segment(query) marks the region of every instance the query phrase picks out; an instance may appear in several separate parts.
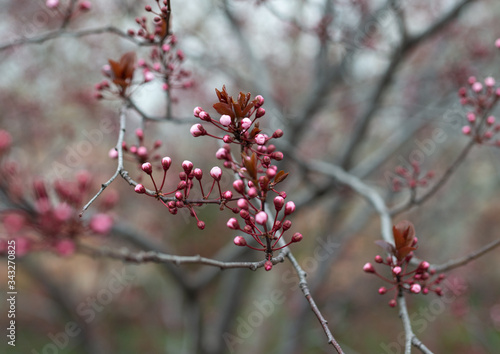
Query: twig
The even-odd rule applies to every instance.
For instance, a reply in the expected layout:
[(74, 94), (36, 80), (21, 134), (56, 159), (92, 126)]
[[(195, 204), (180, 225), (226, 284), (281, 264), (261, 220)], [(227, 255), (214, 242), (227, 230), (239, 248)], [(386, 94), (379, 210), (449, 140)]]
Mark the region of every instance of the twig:
[(498, 239), (463, 257), (453, 260), (451, 260), (443, 264), (439, 265), (431, 265), (432, 269), (434, 269), (438, 272), (442, 272), (457, 268), (466, 264), (473, 260), (477, 259), (486, 253), (492, 250), (500, 245), (500, 239)]
[[(152, 251), (144, 252), (132, 253), (125, 249), (119, 251), (108, 249), (95, 249), (85, 246), (80, 246), (81, 251), (90, 255), (106, 257), (133, 263), (145, 263), (149, 262), (162, 263), (170, 262), (176, 265), (187, 264), (199, 264), (217, 267), (221, 269), (247, 268), (251, 270), (255, 270), (264, 266), (266, 261), (266, 260), (255, 262), (225, 262), (213, 259), (202, 257), (200, 255), (190, 256), (182, 256), (166, 254), (159, 252)], [(282, 251), (278, 256), (271, 259), (271, 263), (275, 264), (283, 262), (286, 254)]]
[(124, 138), (126, 127), (126, 106), (122, 105), (120, 112), (120, 128), (119, 135), (116, 147), (118, 154), (118, 163), (117, 168), (115, 172), (111, 178), (106, 182), (102, 184), (100, 189), (83, 208), (80, 214), (80, 218), (88, 208), (99, 196), (115, 179), (123, 170), (123, 152), (122, 145)]
[(398, 297), (399, 314), (402, 320), (405, 333), (405, 354), (411, 354), (411, 348), (412, 344), (414, 345), (424, 353), (429, 354), (433, 354), (415, 335), (412, 330), (411, 326), (411, 322), (407, 307), (405, 298), (402, 292)]

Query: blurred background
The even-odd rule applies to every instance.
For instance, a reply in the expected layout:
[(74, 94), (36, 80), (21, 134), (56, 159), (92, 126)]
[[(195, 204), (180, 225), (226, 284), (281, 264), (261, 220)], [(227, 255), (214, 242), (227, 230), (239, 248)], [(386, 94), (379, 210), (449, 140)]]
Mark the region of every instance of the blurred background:
[[(207, 171), (214, 165), (223, 166), (214, 156), (219, 146), (214, 139), (192, 137), (188, 130), (195, 121), (192, 108), (199, 106), (214, 115), (215, 89), (224, 86), (234, 97), (241, 91), (264, 96), (266, 113), (260, 123), (269, 136), (276, 128), (285, 131), (277, 146), (286, 155), (279, 167), (291, 173), (281, 187), (297, 205), (292, 227), (305, 237), (291, 249), (308, 275), (309, 287), (333, 334), (346, 353), (403, 353), (404, 331), (397, 310), (386, 305), (393, 295), (377, 293), (383, 281), (362, 271), (362, 266), (384, 251), (373, 243), (381, 238), (379, 216), (358, 194), (323, 175), (307, 171), (301, 163), (316, 159), (339, 165), (379, 191), (391, 208), (409, 199), (409, 191), (393, 192), (394, 168), (418, 161), (423, 172), (435, 171), (429, 185), (438, 180), (471, 139), (461, 134), (467, 111), (460, 103), (458, 91), (472, 75), (481, 81), (490, 76), (499, 79), (500, 54), (494, 44), (499, 35), (500, 4), (492, 0), (471, 1), (263, 0), (172, 1), (172, 29), (185, 58), (181, 66), (190, 73), (190, 84), (170, 90), (168, 100), (159, 79), (137, 87), (131, 97), (144, 114), (165, 118), (168, 106), (175, 121), (144, 121), (138, 113), (127, 115), (126, 143), (138, 145), (135, 128), (144, 128), (145, 145), (151, 148), (157, 139), (163, 143), (156, 153), (171, 157), (176, 172), (184, 159)], [(261, 261), (262, 253), (242, 251), (231, 243), (236, 234), (225, 226), (231, 213), (204, 206), (198, 213), (207, 226), (201, 231), (185, 209), (175, 216), (155, 200), (136, 194), (126, 182), (118, 177), (84, 216), (85, 223), (101, 212), (114, 218), (113, 227), (107, 235), (81, 235), (74, 253), (50, 246), (50, 235), (38, 236), (36, 227), (23, 237), (40, 242), (27, 245), (16, 260), (17, 324), (16, 347), (7, 346), (3, 335), (2, 353), (331, 353), (325, 334), (297, 286), (298, 278), (288, 261), (277, 265), (270, 271), (226, 270), (194, 265), (130, 264), (89, 254), (82, 247), (159, 251), (180, 255), (197, 255), (229, 261)], [(81, 2), (61, 1), (57, 8), (48, 8), (44, 1), (1, 1), (0, 26), (0, 128), (12, 135), (12, 147), (2, 153), (1, 240), (13, 238), (4, 217), (35, 203), (33, 184), (42, 179), (49, 191), (57, 180), (73, 185), (84, 170), (92, 175), (83, 198), (85, 203), (116, 170), (116, 161), (107, 157), (118, 138), (120, 100), (96, 100), (94, 85), (103, 80), (102, 67), (130, 50), (146, 60), (151, 49), (109, 31), (108, 25), (126, 33), (128, 29), (138, 30), (136, 16), (154, 17), (143, 9), (146, 4), (156, 8), (155, 1), (92, 1), (90, 10), (80, 9)], [(424, 204), (395, 216), (393, 224), (406, 218), (414, 223), (420, 244), (415, 256), (436, 265), (467, 254), (498, 238), (500, 152), (497, 147), (476, 145), (445, 185)], [(416, 336), (434, 353), (496, 353), (500, 345), (500, 298), (498, 249), (449, 274), (444, 296), (408, 296), (408, 305)], [(34, 38), (59, 31), (52, 39), (12, 46), (20, 38)], [(7, 257), (0, 258), (0, 290), (7, 284)], [(7, 301), (0, 301), (0, 327), (7, 328)], [(125, 163), (132, 177), (139, 176), (137, 164)], [(100, 29), (102, 34), (74, 35), (88, 29)], [(76, 10), (60, 31), (70, 5)], [(15, 161), (17, 173), (8, 176), (11, 161)], [(228, 188), (232, 182), (227, 173), (221, 182)], [(417, 189), (423, 195), (428, 185)]]

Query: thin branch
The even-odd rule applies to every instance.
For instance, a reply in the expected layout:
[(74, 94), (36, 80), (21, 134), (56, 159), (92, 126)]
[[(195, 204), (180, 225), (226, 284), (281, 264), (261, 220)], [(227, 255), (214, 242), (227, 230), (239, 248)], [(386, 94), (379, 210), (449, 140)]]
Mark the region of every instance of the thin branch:
[(102, 184), (100, 189), (83, 208), (80, 214), (81, 217), (83, 214), (89, 207), (99, 196), (116, 178), (123, 170), (123, 153), (122, 144), (124, 140), (124, 137), (126, 129), (126, 106), (122, 105), (120, 112), (120, 128), (119, 135), (116, 147), (118, 154), (118, 163), (117, 168), (115, 172), (111, 178), (106, 182)]
[[(166, 254), (159, 252), (152, 251), (144, 252), (132, 253), (125, 249), (119, 251), (108, 249), (96, 249), (86, 246), (80, 246), (80, 250), (83, 252), (93, 256), (98, 256), (122, 260), (123, 262), (140, 263), (154, 262), (157, 263), (165, 263), (170, 262), (176, 265), (187, 264), (199, 264), (217, 267), (221, 269), (247, 268), (251, 270), (255, 270), (264, 266), (266, 261), (266, 260), (255, 262), (225, 262), (213, 259), (202, 257), (200, 255), (190, 256), (181, 256)], [(271, 258), (272, 264), (283, 263), (286, 254), (283, 252), (276, 257)]]
[(451, 260), (443, 264), (439, 265), (431, 265), (432, 269), (434, 269), (438, 272), (442, 272), (457, 268), (466, 264), (478, 258), (499, 246), (500, 246), (500, 239), (498, 239), (465, 256), (454, 260)]
[(412, 344), (422, 351), (424, 353), (429, 354), (433, 354), (415, 335), (411, 327), (411, 322), (407, 307), (405, 298), (403, 294), (400, 294), (398, 297), (399, 314), (402, 320), (405, 333), (405, 354), (411, 354), (411, 348)]
[(142, 46), (142, 45), (147, 46), (153, 45), (155, 43), (138, 41), (138, 40), (117, 28), (113, 26), (104, 26), (106, 27), (101, 27), (90, 29), (75, 31), (70, 31), (65, 29), (61, 29), (53, 31), (40, 35), (29, 38), (24, 38), (12, 39), (10, 43), (0, 44), (0, 51), (15, 47), (20, 45), (39, 44), (46, 42), (46, 41), (56, 39), (60, 37), (72, 37), (77, 38), (91, 35), (107, 33), (115, 34), (136, 44)]

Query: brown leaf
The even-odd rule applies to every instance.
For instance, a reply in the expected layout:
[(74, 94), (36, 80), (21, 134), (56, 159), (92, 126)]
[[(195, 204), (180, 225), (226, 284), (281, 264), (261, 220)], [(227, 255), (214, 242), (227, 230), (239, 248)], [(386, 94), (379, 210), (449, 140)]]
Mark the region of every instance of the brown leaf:
[(253, 154), (249, 157), (250, 156), (242, 156), (244, 165), (247, 170), (248, 173), (252, 180), (257, 180), (257, 163), (258, 161), (255, 153), (251, 153)]
[(394, 255), (400, 260), (401, 260), (412, 251), (416, 249), (413, 245), (415, 234), (415, 229), (413, 224), (406, 220), (404, 220), (393, 226), (393, 235), (395, 243), (396, 254)]
[(286, 179), (289, 173), (286, 173), (282, 170), (275, 175), (274, 182), (277, 184), (281, 182)]
[(229, 115), (233, 120), (235, 117), (235, 115), (232, 109), (231, 110), (231, 105), (222, 102), (218, 102), (213, 105), (213, 107), (219, 114), (224, 115)]

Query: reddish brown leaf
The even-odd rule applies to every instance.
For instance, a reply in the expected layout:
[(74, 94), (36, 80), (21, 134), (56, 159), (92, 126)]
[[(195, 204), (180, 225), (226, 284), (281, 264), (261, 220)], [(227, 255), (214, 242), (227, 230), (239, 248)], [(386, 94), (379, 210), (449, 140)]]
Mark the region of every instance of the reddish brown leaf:
[(382, 248), (388, 253), (395, 255), (396, 251), (393, 245), (383, 240), (379, 240), (375, 241), (375, 245), (376, 244)]
[(251, 179), (255, 181), (257, 178), (257, 163), (258, 161), (255, 153), (251, 153), (253, 154), (249, 157), (247, 156), (243, 156), (243, 162), (246, 169)]
[(286, 173), (282, 170), (275, 175), (274, 181), (276, 184), (281, 182), (286, 179), (289, 173)]
[(219, 114), (224, 115), (229, 115), (233, 120), (235, 117), (235, 115), (229, 104), (221, 102), (220, 102), (213, 104), (213, 107)]
[(416, 249), (413, 245), (415, 234), (415, 229), (413, 224), (406, 220), (404, 220), (393, 226), (393, 233), (395, 244), (396, 256), (398, 260), (402, 260), (406, 256), (412, 251)]

